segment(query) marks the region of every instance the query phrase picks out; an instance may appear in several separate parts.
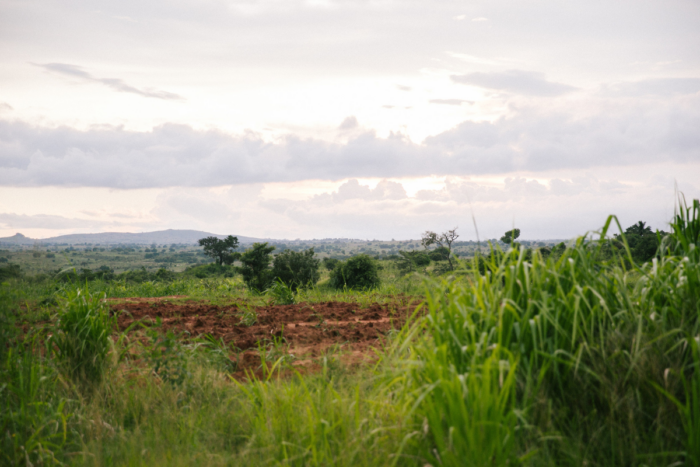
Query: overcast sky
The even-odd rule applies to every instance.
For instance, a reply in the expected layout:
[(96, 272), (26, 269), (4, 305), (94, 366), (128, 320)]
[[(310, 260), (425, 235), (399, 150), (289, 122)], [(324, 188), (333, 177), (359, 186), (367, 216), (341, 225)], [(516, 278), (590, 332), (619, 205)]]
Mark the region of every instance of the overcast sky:
[(570, 238), (601, 227), (609, 214), (617, 214), (624, 227), (640, 220), (664, 230), (673, 213), (676, 187), (689, 198), (700, 198), (700, 3), (696, 0), (475, 1), (251, 0), (86, 1), (0, 0), (0, 237), (21, 233), (36, 238), (79, 232), (124, 231), (137, 232), (176, 228), (271, 238), (418, 238), (423, 231), (458, 227), (463, 239), (476, 239), (474, 218), (481, 238), (495, 238), (513, 226), (521, 228), (523, 239)]

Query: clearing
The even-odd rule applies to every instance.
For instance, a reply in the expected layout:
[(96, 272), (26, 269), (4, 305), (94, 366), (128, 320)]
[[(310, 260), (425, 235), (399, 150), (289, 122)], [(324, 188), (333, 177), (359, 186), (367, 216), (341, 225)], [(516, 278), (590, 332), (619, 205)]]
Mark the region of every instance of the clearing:
[(173, 331), (194, 337), (210, 335), (236, 351), (237, 369), (234, 376), (243, 377), (250, 371), (257, 373), (261, 368), (261, 351), (269, 353), (268, 364), (282, 356), (297, 369), (303, 371), (316, 367), (315, 359), (329, 352), (339, 352), (340, 359), (345, 363), (353, 365), (372, 361), (375, 354), (372, 349), (381, 346), (382, 339), (393, 330), (400, 329), (418, 306), (418, 302), (408, 297), (398, 297), (387, 303), (375, 303), (362, 307), (359, 303), (332, 301), (317, 303), (304, 303), (281, 305), (254, 306), (243, 301), (224, 306), (201, 302), (190, 301), (182, 302), (177, 296), (159, 300), (151, 298), (127, 298), (111, 304), (111, 309), (118, 314), (119, 330), (124, 331), (138, 321), (147, 326), (159, 325), (163, 332)]

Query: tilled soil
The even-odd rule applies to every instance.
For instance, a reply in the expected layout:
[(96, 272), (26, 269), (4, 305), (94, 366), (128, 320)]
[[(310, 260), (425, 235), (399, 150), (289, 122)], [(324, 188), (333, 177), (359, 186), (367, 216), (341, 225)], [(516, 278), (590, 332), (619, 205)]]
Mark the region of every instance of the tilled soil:
[[(374, 354), (372, 349), (380, 345), (380, 340), (393, 329), (399, 329), (417, 306), (417, 302), (412, 303), (407, 299), (399, 299), (395, 302), (386, 304), (373, 304), (363, 309), (356, 303), (332, 302), (254, 307), (243, 304), (220, 306), (199, 302), (173, 303), (166, 301), (131, 299), (123, 299), (109, 306), (118, 314), (118, 323), (122, 332), (138, 320), (150, 325), (158, 319), (164, 332), (171, 330), (193, 337), (209, 334), (240, 350), (239, 354), (231, 357), (237, 359), (237, 373), (244, 374), (250, 371), (257, 373), (261, 366), (260, 349), (268, 349), (276, 342), (278, 351), (282, 348), (285, 354), (293, 356), (287, 360), (298, 369), (309, 369), (317, 365), (315, 359), (331, 349), (340, 350), (339, 357), (347, 363), (354, 364), (370, 361)], [(244, 312), (250, 316), (252, 310), (258, 315), (255, 324), (247, 326), (241, 321)]]

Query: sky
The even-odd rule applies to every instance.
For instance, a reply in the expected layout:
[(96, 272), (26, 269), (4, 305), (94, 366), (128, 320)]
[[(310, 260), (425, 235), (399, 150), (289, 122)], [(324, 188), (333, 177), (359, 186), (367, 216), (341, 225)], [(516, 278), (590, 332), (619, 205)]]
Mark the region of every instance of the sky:
[(20, 232), (32, 238), (91, 232), (144, 232), (171, 228), (279, 239), (315, 238), (416, 239), (426, 230), (443, 231), (457, 227), (462, 240), (494, 238), (517, 226), (523, 239), (567, 239), (601, 228), (611, 213), (625, 227), (642, 220), (656, 229), (667, 229), (679, 197), (700, 198), (700, 3), (695, 0), (508, 0), (473, 1), (413, 0), (233, 0), (103, 1), (0, 0), (0, 238)]

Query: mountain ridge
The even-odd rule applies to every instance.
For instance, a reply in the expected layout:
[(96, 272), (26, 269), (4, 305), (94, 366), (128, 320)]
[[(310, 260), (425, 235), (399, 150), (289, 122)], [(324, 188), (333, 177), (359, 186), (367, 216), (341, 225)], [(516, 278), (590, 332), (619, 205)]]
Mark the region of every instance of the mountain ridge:
[[(135, 233), (121, 232), (109, 232), (62, 235), (43, 239), (33, 239), (18, 233), (13, 236), (0, 238), (0, 244), (21, 245), (46, 244), (79, 244), (83, 243), (102, 244), (196, 244), (198, 239), (210, 236), (224, 239), (227, 235), (215, 234), (196, 230), (180, 229), (169, 229), (160, 231)], [(238, 237), (240, 244), (247, 244), (262, 241), (269, 241), (271, 240), (237, 235), (233, 235)]]

